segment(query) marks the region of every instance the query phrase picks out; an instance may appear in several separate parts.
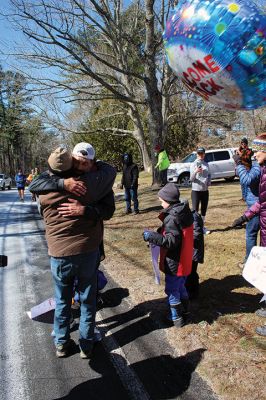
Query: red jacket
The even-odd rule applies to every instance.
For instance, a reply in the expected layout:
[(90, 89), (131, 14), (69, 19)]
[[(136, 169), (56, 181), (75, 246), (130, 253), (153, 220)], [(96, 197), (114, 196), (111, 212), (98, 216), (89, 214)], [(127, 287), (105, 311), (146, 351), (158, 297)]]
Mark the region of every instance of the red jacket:
[(193, 252), (193, 216), (187, 201), (178, 203), (172, 205), (166, 209), (160, 214), (159, 219), (163, 221), (163, 226), (159, 229), (159, 233), (153, 232), (149, 240), (151, 242), (161, 247), (160, 256), (160, 270), (167, 274), (181, 276), (186, 276), (191, 273)]

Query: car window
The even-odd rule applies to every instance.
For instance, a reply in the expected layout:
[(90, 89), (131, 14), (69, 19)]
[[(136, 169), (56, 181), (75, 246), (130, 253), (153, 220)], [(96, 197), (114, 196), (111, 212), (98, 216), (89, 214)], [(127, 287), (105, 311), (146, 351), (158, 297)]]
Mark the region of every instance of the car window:
[(206, 162), (212, 162), (213, 160), (213, 154), (211, 151), (210, 153), (206, 153), (204, 159)]
[(0, 174), (0, 179), (3, 179), (4, 177), (4, 175), (2, 174)]
[(195, 153), (191, 153), (182, 160), (183, 163), (191, 163), (195, 161), (197, 157)]
[(214, 155), (214, 160), (217, 161), (227, 160), (230, 159), (230, 155), (228, 151), (224, 150), (226, 151), (218, 151), (213, 153)]

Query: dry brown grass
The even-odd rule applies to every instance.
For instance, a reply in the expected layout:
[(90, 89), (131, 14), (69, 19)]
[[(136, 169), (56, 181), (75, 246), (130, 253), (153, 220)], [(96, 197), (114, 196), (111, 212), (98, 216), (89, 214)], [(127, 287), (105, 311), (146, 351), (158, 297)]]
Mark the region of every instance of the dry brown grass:
[[(200, 297), (197, 302), (192, 303), (192, 322), (181, 329), (171, 328), (166, 329), (167, 337), (180, 356), (202, 347), (206, 349), (204, 357), (196, 369), (222, 399), (231, 400), (266, 399), (265, 386), (266, 358), (265, 356), (266, 340), (256, 335), (253, 329), (264, 322), (254, 314), (262, 294), (245, 282), (238, 267), (238, 262), (242, 261), (245, 253), (245, 229), (235, 230), (214, 232), (205, 237), (205, 263), (199, 266), (199, 271), (201, 284)], [(158, 215), (159, 203), (157, 199), (157, 192), (150, 189), (151, 177), (147, 174), (141, 174), (139, 194), (141, 214), (134, 216), (124, 214), (125, 205), (123, 200), (117, 202), (117, 208), (114, 218), (106, 224), (105, 237), (108, 271), (120, 286), (129, 288), (131, 299), (134, 304), (140, 304), (147, 313), (165, 311), (165, 302), (164, 285), (155, 285), (153, 275), (149, 251), (142, 239), (143, 228), (157, 228), (159, 224)], [(218, 230), (227, 226), (245, 210), (245, 204), (239, 201), (241, 194), (239, 182), (229, 183), (220, 182), (210, 187), (210, 200), (206, 224), (209, 229)], [(181, 197), (190, 199), (190, 189), (181, 189)]]

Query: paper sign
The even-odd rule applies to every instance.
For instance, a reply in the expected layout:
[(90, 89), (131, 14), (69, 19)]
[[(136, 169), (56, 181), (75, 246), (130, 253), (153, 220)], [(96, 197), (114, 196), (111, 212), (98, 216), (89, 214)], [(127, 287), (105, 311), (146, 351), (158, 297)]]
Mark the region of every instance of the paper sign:
[(150, 243), (151, 254), (152, 258), (153, 270), (154, 270), (155, 282), (156, 284), (160, 284), (160, 276), (159, 263), (160, 247)]
[(38, 305), (37, 305), (32, 308), (31, 307), (30, 315), (28, 314), (29, 315), (31, 319), (33, 319), (37, 317), (50, 311), (55, 309), (55, 300), (54, 298), (50, 298), (46, 300)]
[(243, 269), (243, 277), (250, 283), (258, 289), (264, 294), (266, 294), (266, 248), (264, 247), (254, 246), (252, 249)]

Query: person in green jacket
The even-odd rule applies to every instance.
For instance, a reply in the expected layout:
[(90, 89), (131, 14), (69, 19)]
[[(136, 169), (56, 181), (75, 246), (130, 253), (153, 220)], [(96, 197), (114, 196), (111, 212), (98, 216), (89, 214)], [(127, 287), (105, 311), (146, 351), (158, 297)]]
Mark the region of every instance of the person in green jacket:
[(161, 147), (161, 146), (157, 144), (154, 149), (156, 154), (157, 157), (158, 155), (158, 161), (155, 167), (156, 169), (157, 167), (159, 171), (159, 175), (161, 186), (163, 186), (167, 184), (167, 171), (170, 164), (170, 163), (166, 150)]

